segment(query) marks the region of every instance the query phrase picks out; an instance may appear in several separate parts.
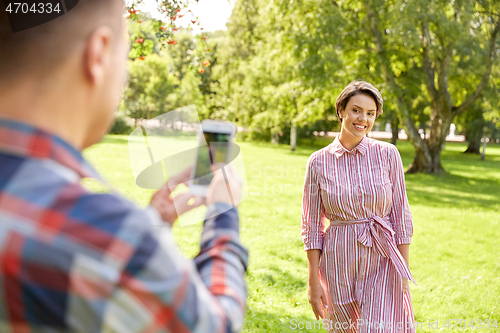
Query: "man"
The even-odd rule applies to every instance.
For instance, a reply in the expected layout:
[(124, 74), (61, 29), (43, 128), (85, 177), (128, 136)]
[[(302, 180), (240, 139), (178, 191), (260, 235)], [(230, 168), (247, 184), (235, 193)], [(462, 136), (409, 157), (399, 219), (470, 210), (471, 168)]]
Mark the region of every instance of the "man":
[[(247, 251), (239, 242), (238, 215), (227, 194), (226, 185), (220, 173), (215, 175), (206, 200), (210, 215), (221, 211), (219, 216), (205, 220), (200, 252), (192, 262), (182, 257), (174, 246), (167, 223), (161, 240), (150, 228), (161, 220), (172, 223), (182, 213), (202, 203), (199, 199), (190, 207), (188, 193), (172, 199), (170, 192), (175, 186), (188, 180), (189, 170), (169, 180), (169, 186), (153, 195), (150, 208), (143, 210), (116, 194), (93, 194), (80, 185), (81, 177), (101, 178), (80, 154), (82, 150), (99, 141), (109, 127), (126, 78), (125, 65), (128, 49), (122, 0), (85, 0), (61, 17), (36, 27), (13, 34), (4, 4), (0, 2), (0, 332), (235, 332), (241, 329), (245, 310), (246, 292), (244, 276), (248, 259)], [(240, 195), (238, 180), (232, 169), (227, 169), (233, 197)]]

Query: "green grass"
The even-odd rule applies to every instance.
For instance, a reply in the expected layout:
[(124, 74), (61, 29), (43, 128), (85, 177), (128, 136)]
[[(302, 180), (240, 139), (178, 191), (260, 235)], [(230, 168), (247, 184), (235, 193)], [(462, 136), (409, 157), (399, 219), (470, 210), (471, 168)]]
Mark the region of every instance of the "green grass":
[[(410, 267), (418, 285), (410, 285), (416, 321), (424, 322), (424, 327), (417, 332), (433, 332), (437, 330), (427, 328), (429, 321), (438, 320), (440, 329), (448, 319), (466, 319), (468, 325), (472, 319), (500, 320), (500, 145), (488, 145), (486, 161), (481, 161), (479, 157), (460, 153), (466, 149), (463, 143), (448, 143), (442, 155), (442, 163), (448, 174), (441, 176), (419, 174), (406, 176), (407, 190), (414, 222), (414, 234), (410, 248)], [(246, 278), (248, 289), (248, 308), (244, 332), (296, 332), (290, 326), (290, 320), (295, 318), (299, 322), (311, 322), (315, 319), (307, 301), (307, 261), (300, 235), (300, 223), (302, 188), (306, 161), (311, 153), (330, 142), (316, 141), (314, 146), (300, 146), (294, 153), (285, 145), (239, 142), (245, 163), (248, 183), (248, 195), (240, 206), (241, 240), (250, 250), (250, 263)], [(108, 136), (99, 144), (85, 151), (85, 155), (121, 193), (145, 207), (153, 191), (138, 188), (135, 184), (128, 155), (127, 136)], [(174, 227), (174, 236), (182, 252), (190, 258), (197, 253), (201, 227), (197, 224), (185, 227)], [(412, 160), (414, 148), (406, 141), (397, 141), (406, 169)], [(325, 332), (317, 328), (306, 332)], [(467, 328), (458, 331), (473, 331)], [(489, 329), (492, 333), (500, 329)]]

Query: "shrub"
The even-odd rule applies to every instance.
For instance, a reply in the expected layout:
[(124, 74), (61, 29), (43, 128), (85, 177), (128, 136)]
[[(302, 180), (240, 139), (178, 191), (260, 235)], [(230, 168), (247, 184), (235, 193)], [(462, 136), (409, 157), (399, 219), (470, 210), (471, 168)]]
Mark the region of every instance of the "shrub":
[(133, 128), (130, 123), (130, 118), (120, 115), (115, 117), (115, 121), (109, 132), (109, 134), (123, 134), (127, 135), (131, 133), (133, 129)]

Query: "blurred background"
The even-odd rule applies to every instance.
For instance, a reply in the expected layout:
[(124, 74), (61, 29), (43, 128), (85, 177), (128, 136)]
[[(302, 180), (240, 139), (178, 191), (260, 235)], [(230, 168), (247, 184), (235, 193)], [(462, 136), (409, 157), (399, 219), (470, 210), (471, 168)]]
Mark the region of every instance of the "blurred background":
[[(129, 79), (113, 128), (103, 141), (85, 152), (103, 174), (126, 195), (145, 207), (152, 191), (137, 188), (128, 160), (127, 135), (146, 120), (194, 103), (201, 118), (231, 121), (238, 125), (237, 143), (241, 147), (248, 179), (249, 195), (239, 207), (243, 241), (250, 249), (250, 265), (247, 276), (249, 295), (245, 332), (294, 332), (290, 320), (315, 321), (307, 300), (307, 263), (300, 236), (300, 215), (305, 166), (310, 154), (332, 142), (340, 130), (334, 106), (337, 96), (350, 81), (360, 79), (373, 83), (384, 96), (384, 110), (368, 136), (396, 144), (403, 158), (408, 196), (414, 221), (414, 234), (410, 248), (410, 267), (418, 285), (410, 286), (416, 321), (425, 323), (419, 332), (434, 332), (429, 323), (439, 320), (439, 329), (450, 331), (453, 325), (452, 319), (459, 319), (462, 331), (488, 327), (493, 331), (500, 318), (500, 123), (500, 2), (495, 0), (391, 0), (232, 0), (167, 1), (167, 0), (128, 1), (127, 16), (131, 46), (128, 63)], [(201, 225), (173, 228), (180, 249), (189, 257), (197, 253)]]

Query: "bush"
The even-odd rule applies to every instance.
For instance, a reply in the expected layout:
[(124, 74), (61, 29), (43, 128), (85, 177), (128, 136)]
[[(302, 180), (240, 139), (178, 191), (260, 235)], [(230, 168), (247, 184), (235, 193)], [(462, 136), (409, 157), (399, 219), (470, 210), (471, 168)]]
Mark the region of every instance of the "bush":
[(109, 132), (109, 134), (122, 134), (127, 135), (131, 133), (134, 128), (131, 126), (130, 122), (130, 118), (123, 116), (120, 115), (115, 118), (115, 121)]

